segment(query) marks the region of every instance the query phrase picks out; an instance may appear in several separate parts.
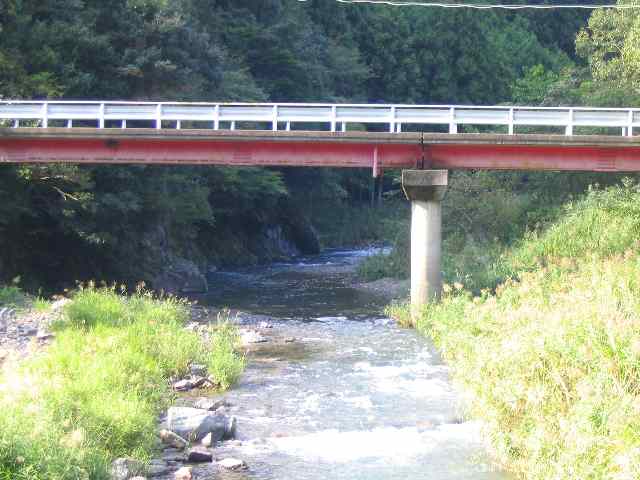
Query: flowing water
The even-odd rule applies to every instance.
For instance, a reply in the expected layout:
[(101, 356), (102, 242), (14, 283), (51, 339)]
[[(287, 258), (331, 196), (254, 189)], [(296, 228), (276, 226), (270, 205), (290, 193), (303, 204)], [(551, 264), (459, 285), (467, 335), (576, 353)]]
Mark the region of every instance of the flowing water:
[(261, 329), (270, 341), (256, 345), (252, 351), (248, 367), (239, 385), (224, 396), (233, 404), (232, 411), (238, 418), (238, 442), (231, 442), (217, 449), (216, 457), (231, 456), (245, 460), (251, 469), (241, 474), (232, 474), (231, 478), (280, 479), (310, 480), (315, 479), (403, 479), (457, 479), (496, 480), (507, 478), (493, 469), (485, 455), (478, 423), (463, 421), (459, 395), (449, 381), (448, 370), (428, 340), (411, 331), (398, 328), (381, 313), (386, 300), (353, 288), (353, 266), (371, 251), (333, 251), (295, 264), (282, 264), (234, 272), (217, 272), (210, 277), (211, 292), (202, 302), (218, 307), (226, 306), (266, 318), (274, 327)]

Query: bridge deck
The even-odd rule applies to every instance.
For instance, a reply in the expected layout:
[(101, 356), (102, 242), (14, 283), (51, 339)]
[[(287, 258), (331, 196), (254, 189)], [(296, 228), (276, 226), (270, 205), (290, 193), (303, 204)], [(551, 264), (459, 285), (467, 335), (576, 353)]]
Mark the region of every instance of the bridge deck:
[(0, 163), (53, 163), (159, 164), (348, 167), (371, 167), (376, 175), (381, 169), (399, 168), (554, 170), (625, 172), (640, 172), (640, 137), (618, 136), (580, 136), (517, 134), (461, 134), (275, 131), (75, 128), (0, 128)]

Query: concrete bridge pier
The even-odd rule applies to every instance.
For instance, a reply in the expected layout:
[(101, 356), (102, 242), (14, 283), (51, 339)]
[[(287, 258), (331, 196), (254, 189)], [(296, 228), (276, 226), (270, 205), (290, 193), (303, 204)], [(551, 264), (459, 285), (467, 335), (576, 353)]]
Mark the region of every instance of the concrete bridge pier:
[(402, 183), (403, 189), (412, 206), (411, 233), (411, 293), (412, 315), (418, 315), (422, 309), (428, 302), (439, 298), (442, 290), (441, 265), (442, 225), (441, 202), (445, 195), (448, 183), (448, 170), (403, 170), (402, 175)]

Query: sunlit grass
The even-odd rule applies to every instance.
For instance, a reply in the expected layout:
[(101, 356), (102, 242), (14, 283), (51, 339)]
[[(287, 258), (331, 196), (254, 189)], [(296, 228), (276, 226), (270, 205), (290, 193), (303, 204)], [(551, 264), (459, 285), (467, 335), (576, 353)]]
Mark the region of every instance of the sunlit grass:
[[(636, 249), (640, 225), (640, 188), (628, 183), (624, 186), (589, 193), (584, 200), (569, 205), (564, 217), (543, 234), (529, 237), (503, 257), (497, 267), (512, 277), (497, 288), (495, 293), (488, 289), (476, 296), (464, 291), (449, 289), (440, 303), (429, 305), (417, 322), (417, 329), (432, 337), (453, 369), (455, 379), (471, 396), (470, 414), (484, 421), (497, 460), (524, 479), (623, 479), (640, 478), (640, 252)], [(389, 312), (406, 324), (408, 309), (396, 306)]]
[(128, 297), (112, 289), (98, 289), (90, 286), (79, 290), (65, 308), (61, 320), (55, 324), (56, 340), (43, 356), (30, 361), (3, 379), (0, 394), (0, 479), (106, 479), (110, 462), (114, 457), (127, 456), (148, 460), (156, 444), (156, 422), (161, 409), (167, 406), (173, 397), (169, 379), (186, 373), (192, 363), (207, 364), (220, 387), (227, 388), (239, 377), (245, 360), (234, 351), (234, 328), (227, 324), (219, 328), (211, 345), (205, 344), (199, 335), (183, 328), (190, 312), (188, 303), (174, 298), (157, 299), (144, 290)]
[(8, 286), (0, 286), (0, 306), (4, 306), (15, 307), (23, 305), (26, 299), (25, 295), (20, 288), (14, 285)]

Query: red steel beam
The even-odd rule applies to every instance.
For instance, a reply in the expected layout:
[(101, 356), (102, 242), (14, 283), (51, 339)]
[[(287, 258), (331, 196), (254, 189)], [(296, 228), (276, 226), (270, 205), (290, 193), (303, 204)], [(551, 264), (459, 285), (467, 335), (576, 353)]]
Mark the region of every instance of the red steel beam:
[(250, 141), (185, 141), (146, 139), (114, 140), (51, 138), (15, 139), (0, 139), (0, 163), (45, 163), (62, 162), (66, 163), (143, 164), (196, 164), (247, 166), (304, 166), (327, 167), (361, 167), (374, 168), (377, 159), (377, 165), (386, 168), (414, 167), (422, 151), (418, 144), (389, 144), (308, 142), (271, 142), (262, 140)]
[(522, 145), (518, 146), (510, 145), (432, 145), (430, 149), (433, 167), (445, 169), (520, 170), (583, 171), (610, 172), (640, 172), (640, 146), (635, 147), (623, 146), (574, 146), (562, 145), (542, 146)]
[(640, 137), (567, 137), (556, 135), (453, 135), (410, 133), (392, 134), (353, 132), (346, 134), (323, 132), (159, 131), (139, 130), (116, 131), (88, 129), (0, 129), (0, 163), (52, 163), (157, 164), (267, 166), (365, 167), (377, 170), (397, 168), (487, 169), (640, 172)]

